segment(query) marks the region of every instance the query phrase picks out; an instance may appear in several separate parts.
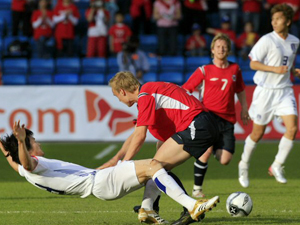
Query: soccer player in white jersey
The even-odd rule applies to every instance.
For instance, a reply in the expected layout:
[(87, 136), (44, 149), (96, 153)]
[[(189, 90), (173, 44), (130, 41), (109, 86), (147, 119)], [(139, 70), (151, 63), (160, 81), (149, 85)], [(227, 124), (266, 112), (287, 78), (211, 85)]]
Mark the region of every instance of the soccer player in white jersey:
[(276, 117), (281, 118), (286, 128), (286, 131), (280, 141), (277, 154), (273, 163), (269, 168), (269, 174), (274, 177), (280, 184), (288, 183), (283, 173), (283, 166), (293, 146), (293, 142), (297, 132), (297, 111), (295, 98), (290, 77), (291, 72), (295, 76), (299, 77), (300, 69), (295, 69), (293, 65), (296, 54), (299, 44), (299, 39), (288, 32), (292, 22), (293, 14), (293, 9), (286, 4), (278, 4), (273, 7), (271, 11), (273, 31), (263, 36), (254, 46), (249, 55), (251, 60), (250, 65), (251, 69), (256, 70), (254, 81), (257, 86), (253, 94), (253, 99), (248, 113), (253, 121), (253, 129), (250, 135), (246, 138), (244, 148), (239, 165), (239, 182), (244, 187), (248, 187), (249, 183), (248, 172), (250, 159), (253, 152), (256, 147), (258, 141), (263, 137), (266, 127), (271, 120)]
[[(41, 149), (39, 143), (35, 141), (33, 134), (30, 130), (25, 129), (25, 125), (20, 126), (20, 121), (14, 123), (13, 130), (13, 134), (6, 136), (6, 138), (0, 139), (0, 148), (11, 167), (33, 185), (44, 190), (54, 193), (60, 194), (79, 195), (83, 198), (92, 195), (103, 200), (112, 200), (120, 198), (129, 193), (143, 187), (143, 184), (150, 179), (157, 180), (161, 180), (162, 175), (166, 180), (159, 184), (166, 189), (164, 192), (180, 204), (189, 209), (192, 218), (195, 220), (207, 211), (214, 207), (219, 199), (218, 195), (203, 203), (187, 196), (184, 192), (170, 176), (168, 176), (160, 163), (154, 165), (150, 165), (153, 160), (149, 159), (136, 161), (124, 161), (113, 167), (102, 169), (91, 169), (75, 164), (53, 159), (44, 158), (44, 153)], [(158, 188), (152, 188), (153, 191), (159, 192)], [(160, 223), (164, 223), (163, 219)]]

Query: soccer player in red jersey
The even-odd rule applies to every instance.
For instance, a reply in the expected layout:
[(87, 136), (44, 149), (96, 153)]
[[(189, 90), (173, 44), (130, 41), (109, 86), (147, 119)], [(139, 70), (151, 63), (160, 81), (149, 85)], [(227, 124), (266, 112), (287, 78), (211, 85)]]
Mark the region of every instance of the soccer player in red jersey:
[[(138, 81), (132, 73), (123, 71), (116, 74), (109, 82), (113, 93), (118, 99), (129, 107), (133, 106), (136, 102), (138, 105), (138, 110), (137, 123), (134, 132), (125, 142), (123, 146), (115, 156), (100, 168), (104, 168), (116, 165), (119, 160), (127, 161), (133, 158), (138, 152), (142, 146), (146, 138), (147, 130), (157, 139), (164, 142), (156, 153), (150, 165), (154, 170), (156, 166), (160, 165), (166, 169), (161, 170), (160, 174), (153, 180), (158, 188), (166, 193), (171, 194), (177, 202), (189, 201), (185, 197), (183, 189), (179, 187), (172, 177), (166, 171), (171, 169), (187, 160), (193, 155), (197, 159), (219, 141), (219, 130), (217, 122), (214, 116), (204, 107), (200, 101), (193, 96), (188, 94), (186, 90), (172, 83), (160, 82), (149, 82), (141, 86)], [(144, 213), (138, 216), (141, 221), (148, 220), (147, 211), (151, 211), (153, 206), (149, 202), (148, 209), (139, 209)], [(198, 220), (191, 213), (191, 208), (186, 207), (190, 213), (192, 218)], [(145, 194), (149, 193), (147, 192), (148, 182), (145, 190)], [(216, 197), (215, 203), (219, 200)], [(208, 210), (204, 210), (200, 215)]]
[(200, 99), (207, 109), (212, 112), (218, 122), (220, 133), (220, 141), (212, 148), (204, 153), (194, 164), (194, 172), (195, 180), (193, 194), (194, 197), (204, 197), (202, 190), (203, 181), (207, 170), (209, 157), (213, 153), (218, 161), (225, 166), (231, 161), (235, 148), (234, 125), (236, 121), (235, 104), (234, 98), (236, 93), (242, 107), (241, 117), (244, 124), (247, 124), (249, 120), (248, 109), (245, 92), (245, 85), (243, 81), (241, 71), (238, 65), (227, 60), (228, 55), (231, 49), (231, 42), (228, 36), (220, 33), (215, 36), (211, 44), (211, 52), (213, 60), (211, 64), (198, 67), (188, 80), (182, 87), (192, 93), (200, 85), (202, 85)]

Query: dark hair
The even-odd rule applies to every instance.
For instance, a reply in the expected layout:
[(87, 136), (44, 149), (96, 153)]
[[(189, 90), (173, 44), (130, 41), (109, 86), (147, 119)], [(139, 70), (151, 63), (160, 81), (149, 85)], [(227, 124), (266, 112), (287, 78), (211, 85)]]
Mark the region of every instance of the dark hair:
[(291, 7), (285, 3), (281, 4), (278, 4), (274, 6), (271, 10), (271, 16), (272, 18), (274, 14), (278, 12), (282, 12), (287, 21), (290, 21), (290, 23), (288, 27), (290, 27), (293, 21), (294, 12), (292, 8), (293, 7)]
[[(11, 135), (7, 135), (3, 138), (0, 139), (1, 142), (5, 150), (9, 152), (10, 156), (11, 156), (13, 161), (19, 164), (21, 164), (19, 159), (18, 150), (18, 141), (14, 135), (12, 133)], [(32, 147), (29, 138), (33, 136), (33, 132), (32, 131), (25, 128), (26, 134), (25, 142), (27, 150), (31, 150)]]

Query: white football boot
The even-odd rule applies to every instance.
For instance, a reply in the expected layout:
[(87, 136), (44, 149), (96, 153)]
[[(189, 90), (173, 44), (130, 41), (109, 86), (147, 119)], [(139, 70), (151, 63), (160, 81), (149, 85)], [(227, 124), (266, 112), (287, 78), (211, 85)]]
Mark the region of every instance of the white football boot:
[(238, 166), (239, 174), (239, 182), (241, 186), (245, 188), (249, 187), (248, 168), (249, 169), (248, 165), (245, 163), (241, 161), (240, 161)]
[(284, 184), (288, 182), (287, 181), (285, 177), (284, 176), (284, 167), (282, 166), (275, 166), (271, 165), (269, 168), (268, 172), (270, 176), (274, 176), (277, 182)]

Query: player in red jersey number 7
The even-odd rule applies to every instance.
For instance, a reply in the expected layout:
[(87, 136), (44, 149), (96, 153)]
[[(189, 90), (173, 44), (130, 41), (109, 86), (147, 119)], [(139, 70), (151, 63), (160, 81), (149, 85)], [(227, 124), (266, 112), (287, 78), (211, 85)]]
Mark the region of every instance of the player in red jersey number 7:
[(188, 80), (182, 87), (191, 92), (200, 87), (200, 99), (208, 110), (212, 112), (218, 122), (220, 133), (220, 138), (219, 142), (215, 144), (212, 151), (206, 151), (194, 164), (194, 180), (193, 197), (204, 197), (202, 190), (202, 186), (208, 166), (208, 160), (212, 153), (221, 164), (226, 165), (231, 161), (235, 148), (234, 125), (236, 121), (235, 104), (234, 98), (236, 93), (242, 107), (241, 114), (241, 118), (244, 124), (248, 124), (249, 119), (245, 90), (245, 86), (239, 66), (235, 63), (229, 62), (227, 59), (231, 49), (231, 42), (227, 35), (223, 34), (218, 34), (213, 38), (211, 45), (211, 52), (213, 60), (211, 64), (205, 65), (198, 67)]

